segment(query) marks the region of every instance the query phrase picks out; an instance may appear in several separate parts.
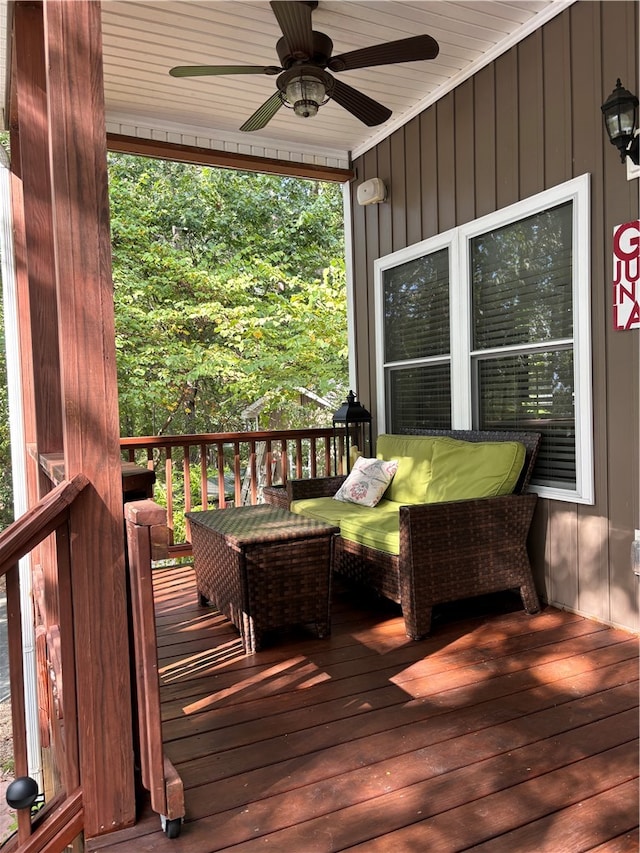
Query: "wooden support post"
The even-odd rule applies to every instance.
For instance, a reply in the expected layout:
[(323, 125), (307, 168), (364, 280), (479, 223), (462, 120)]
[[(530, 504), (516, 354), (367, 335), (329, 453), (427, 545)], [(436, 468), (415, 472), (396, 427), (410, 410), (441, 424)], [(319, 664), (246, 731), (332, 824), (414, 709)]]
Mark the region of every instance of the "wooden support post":
[(134, 823), (135, 807), (130, 673), (122, 515), (122, 498), (114, 324), (102, 62), (100, 3), (89, 0), (44, 0), (44, 37), (46, 57), (49, 139), (57, 290), (65, 471), (68, 479), (83, 471), (92, 483), (71, 518), (71, 581), (76, 649), (79, 751), (86, 837), (93, 837)]
[[(32, 360), (33, 380), (27, 387), (32, 391), (36, 430), (37, 454), (62, 450), (62, 400), (60, 384), (56, 286), (47, 125), (47, 94), (42, 7), (33, 3), (17, 3), (15, 14), (15, 50), (18, 135), (12, 138), (12, 145), (19, 142), (19, 151), (12, 152), (19, 164), (23, 187), (24, 219), (18, 217), (18, 225), (23, 224), (25, 253), (22, 257), (28, 279), (28, 290), (24, 301), (28, 314), (21, 317), (30, 332), (31, 352), (27, 351)], [(48, 491), (50, 485), (43, 483), (44, 491)]]

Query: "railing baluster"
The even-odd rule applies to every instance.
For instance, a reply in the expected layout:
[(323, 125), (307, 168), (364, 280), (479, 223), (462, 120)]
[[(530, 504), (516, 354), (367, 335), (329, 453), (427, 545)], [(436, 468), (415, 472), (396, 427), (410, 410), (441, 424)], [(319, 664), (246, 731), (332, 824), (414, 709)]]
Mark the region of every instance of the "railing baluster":
[(206, 443), (201, 443), (199, 449), (200, 479), (201, 505), (204, 510), (208, 509), (208, 490), (207, 467), (207, 448)]
[(303, 474), (303, 455), (302, 438), (296, 438), (295, 443), (296, 452), (295, 463), (296, 478), (302, 478)]
[(281, 447), (280, 458), (281, 456), (281, 477), (283, 484), (288, 478), (288, 473), (289, 469), (288, 460), (288, 443), (286, 438), (282, 438), (280, 443)]
[(265, 453), (266, 475), (266, 485), (270, 487), (273, 483), (273, 460), (272, 443), (270, 439), (265, 441), (266, 447)]
[(167, 525), (169, 529), (169, 535), (170, 543), (173, 544), (175, 540), (174, 513), (173, 486), (173, 471), (172, 448), (170, 444), (166, 447), (165, 470), (166, 498), (167, 508), (167, 517), (168, 515)]
[(250, 503), (254, 506), (257, 502), (258, 495), (257, 492), (257, 482), (258, 478), (256, 452), (256, 442), (252, 439), (249, 443), (249, 460), (250, 482)]
[[(76, 669), (74, 640), (71, 631), (63, 629), (60, 636), (60, 672), (55, 674), (59, 679), (59, 688), (60, 710), (64, 727), (64, 747), (65, 769), (64, 782), (66, 790), (70, 792), (74, 790), (80, 785), (78, 745), (79, 741), (78, 726), (73, 699), (76, 695)], [(56, 530), (56, 545), (58, 576), (58, 593), (60, 626), (69, 626), (73, 624), (71, 551), (69, 528), (67, 523)]]
[(234, 492), (234, 500), (235, 506), (240, 506), (242, 502), (242, 476), (240, 454), (240, 443), (236, 440), (233, 445), (234, 449), (234, 483), (235, 487)]
[(336, 462), (337, 466), (337, 471), (336, 473), (341, 475), (346, 472), (345, 445), (344, 439), (341, 434), (338, 439), (337, 446), (337, 458)]
[(312, 436), (309, 441), (310, 448), (309, 451), (309, 469), (311, 478), (317, 478), (317, 444), (315, 436)]
[(220, 440), (217, 444), (217, 462), (218, 484), (218, 507), (223, 509), (226, 505), (226, 499), (224, 477), (224, 443)]
[(184, 498), (185, 512), (190, 511), (192, 506), (190, 476), (190, 446), (183, 446), (183, 463), (182, 467), (183, 471), (183, 478)]

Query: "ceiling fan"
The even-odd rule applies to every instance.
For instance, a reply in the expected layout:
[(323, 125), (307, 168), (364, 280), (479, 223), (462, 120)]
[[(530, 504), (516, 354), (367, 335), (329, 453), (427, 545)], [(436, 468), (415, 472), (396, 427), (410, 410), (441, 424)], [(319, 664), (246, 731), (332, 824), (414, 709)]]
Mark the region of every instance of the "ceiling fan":
[(335, 73), (375, 66), (436, 58), (439, 51), (438, 43), (429, 35), (420, 35), (352, 51), (332, 57), (333, 42), (326, 34), (312, 30), (312, 12), (318, 5), (317, 0), (271, 0), (270, 4), (283, 35), (275, 45), (281, 66), (228, 65), (194, 66), (176, 66), (168, 72), (175, 77), (262, 74), (276, 77), (277, 91), (253, 113), (241, 127), (240, 131), (254, 131), (265, 127), (283, 105), (293, 109), (296, 115), (307, 118), (316, 115), (319, 107), (331, 99), (368, 126), (379, 125), (391, 116), (391, 110), (333, 76), (330, 71)]

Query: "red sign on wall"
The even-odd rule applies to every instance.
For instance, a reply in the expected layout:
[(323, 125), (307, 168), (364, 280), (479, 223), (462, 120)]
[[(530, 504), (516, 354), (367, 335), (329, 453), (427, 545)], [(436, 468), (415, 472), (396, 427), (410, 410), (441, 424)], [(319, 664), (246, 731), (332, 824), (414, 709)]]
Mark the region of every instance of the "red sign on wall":
[(613, 235), (613, 315), (614, 329), (619, 330), (640, 329), (640, 220), (634, 220), (615, 227)]

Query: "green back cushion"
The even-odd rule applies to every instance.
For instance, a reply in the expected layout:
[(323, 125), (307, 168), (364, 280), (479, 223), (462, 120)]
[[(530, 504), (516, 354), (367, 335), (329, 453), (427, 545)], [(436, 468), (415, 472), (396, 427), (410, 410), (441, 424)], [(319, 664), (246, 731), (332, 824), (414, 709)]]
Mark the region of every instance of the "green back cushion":
[(431, 477), (431, 461), (434, 444), (441, 441), (449, 442), (447, 438), (437, 438), (426, 436), (411, 436), (382, 434), (377, 437), (376, 446), (376, 457), (386, 460), (398, 460), (398, 469), (384, 495), (385, 499), (404, 504), (424, 503), (427, 499), (427, 490)]
[(431, 462), (431, 479), (428, 486), (426, 499), (428, 503), (488, 497), (513, 493), (525, 460), (525, 446), (518, 442), (469, 442), (454, 440), (444, 442), (439, 442), (434, 446)]

